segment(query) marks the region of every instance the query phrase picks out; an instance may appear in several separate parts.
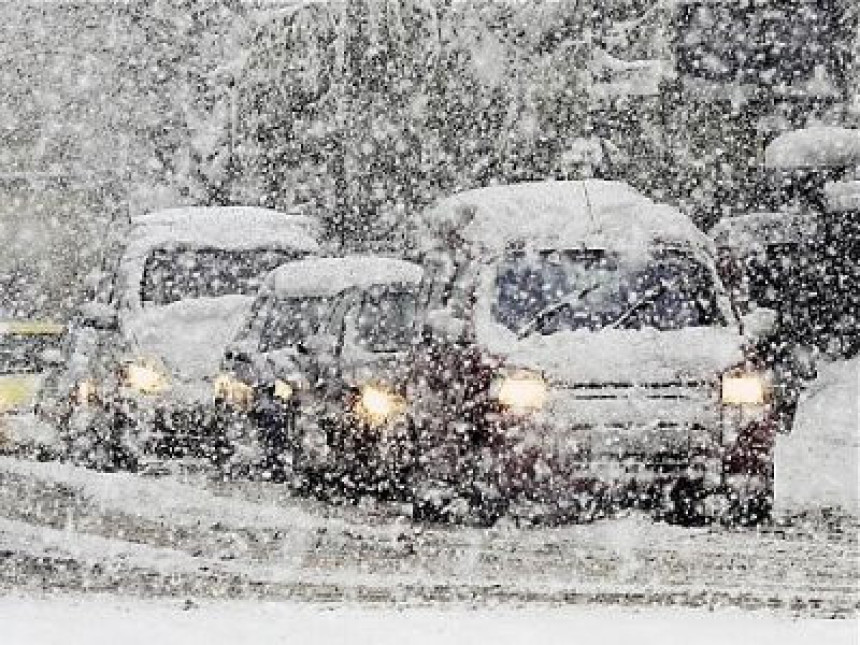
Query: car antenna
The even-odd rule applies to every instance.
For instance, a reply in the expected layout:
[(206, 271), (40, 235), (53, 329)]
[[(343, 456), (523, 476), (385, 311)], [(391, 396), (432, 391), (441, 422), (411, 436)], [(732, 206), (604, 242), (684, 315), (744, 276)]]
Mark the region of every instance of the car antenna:
[(590, 198), (587, 185), (587, 180), (583, 180), (583, 187), (585, 198), (587, 210), (590, 219), (595, 228), (595, 232), (600, 232), (600, 227), (594, 212)]

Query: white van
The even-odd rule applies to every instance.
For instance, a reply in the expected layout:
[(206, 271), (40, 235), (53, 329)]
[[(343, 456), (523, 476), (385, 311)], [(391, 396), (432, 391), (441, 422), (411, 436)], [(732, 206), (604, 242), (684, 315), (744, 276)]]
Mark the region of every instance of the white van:
[(224, 348), (243, 320), (258, 288), (267, 274), (280, 265), (319, 252), (318, 244), (306, 218), (289, 216), (269, 209), (246, 207), (173, 208), (133, 219), (119, 263), (111, 277), (108, 301), (84, 306), (69, 363), (69, 403), (63, 418), (67, 445), (72, 457), (102, 467), (135, 467), (144, 454), (214, 456), (205, 454), (217, 449), (218, 439), (209, 436), (213, 387)]
[(774, 374), (755, 351), (755, 343), (772, 325), (772, 312), (757, 310), (740, 321), (716, 273), (713, 244), (687, 217), (669, 206), (656, 204), (620, 181), (532, 182), (472, 190), (446, 198), (424, 213), (424, 265), (433, 285), (426, 298), (428, 338), (412, 361), (415, 375), (405, 411), (415, 423), (419, 446), (414, 488), (427, 513), (447, 513), (465, 499), (479, 509), (540, 515), (589, 513), (601, 505), (647, 505), (677, 521), (702, 522), (717, 518), (752, 523), (767, 517), (771, 507), (773, 438), (777, 422)]

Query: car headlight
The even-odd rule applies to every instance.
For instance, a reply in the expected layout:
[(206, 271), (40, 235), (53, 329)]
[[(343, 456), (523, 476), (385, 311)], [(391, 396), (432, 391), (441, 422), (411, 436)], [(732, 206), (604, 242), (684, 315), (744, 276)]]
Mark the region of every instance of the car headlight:
[(158, 366), (152, 363), (143, 361), (136, 361), (138, 362), (129, 363), (124, 366), (122, 372), (123, 385), (138, 391), (144, 394), (158, 394), (166, 391), (169, 387), (169, 380), (165, 372)]
[(214, 382), (215, 398), (223, 401), (229, 405), (237, 408), (244, 409), (250, 408), (253, 403), (254, 397), (254, 388), (250, 385), (240, 380), (231, 374), (222, 374)]
[(733, 405), (763, 405), (769, 400), (771, 389), (769, 381), (764, 375), (756, 373), (735, 373), (722, 376), (721, 399), (724, 404)]
[(73, 398), (76, 405), (81, 406), (85, 406), (89, 405), (95, 401), (98, 395), (96, 384), (92, 379), (83, 379), (76, 384), (73, 394)]
[(273, 395), (277, 398), (283, 401), (288, 401), (293, 397), (295, 389), (292, 383), (279, 379), (275, 381)]
[(399, 395), (382, 386), (374, 385), (369, 385), (362, 388), (360, 394), (355, 404), (355, 411), (361, 419), (372, 424), (380, 424), (401, 413), (405, 407), (405, 400)]
[(514, 411), (524, 411), (537, 410), (543, 407), (547, 398), (548, 390), (547, 384), (541, 375), (533, 372), (522, 371), (510, 373), (500, 377), (494, 384), (492, 393), (501, 404)]

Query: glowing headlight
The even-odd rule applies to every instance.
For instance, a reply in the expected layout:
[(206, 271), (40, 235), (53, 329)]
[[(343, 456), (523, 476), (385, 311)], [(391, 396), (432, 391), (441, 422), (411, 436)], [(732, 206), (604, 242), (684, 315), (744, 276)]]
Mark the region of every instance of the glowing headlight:
[(762, 405), (767, 401), (769, 394), (769, 383), (761, 374), (735, 374), (722, 376), (721, 398), (723, 403), (733, 405)]
[(366, 386), (361, 390), (361, 394), (356, 403), (356, 412), (360, 418), (372, 424), (382, 423), (401, 412), (405, 406), (405, 402), (403, 398), (392, 392), (379, 386)]
[(274, 388), (274, 396), (283, 401), (287, 401), (292, 398), (294, 391), (293, 385), (288, 382), (279, 379), (275, 381)]
[(145, 394), (158, 394), (167, 390), (169, 386), (168, 379), (165, 373), (155, 365), (143, 362), (128, 363), (124, 368), (123, 373), (124, 385)]
[(229, 374), (222, 374), (214, 382), (215, 398), (221, 400), (234, 407), (245, 409), (252, 405), (254, 397), (254, 391), (253, 387)]
[(73, 395), (75, 403), (80, 406), (85, 406), (90, 404), (97, 396), (97, 389), (94, 381), (90, 379), (85, 379), (78, 382)]
[(499, 402), (505, 406), (516, 411), (536, 410), (541, 408), (545, 403), (548, 391), (547, 385), (543, 378), (538, 374), (527, 372), (511, 373), (501, 378), (495, 386), (495, 395)]

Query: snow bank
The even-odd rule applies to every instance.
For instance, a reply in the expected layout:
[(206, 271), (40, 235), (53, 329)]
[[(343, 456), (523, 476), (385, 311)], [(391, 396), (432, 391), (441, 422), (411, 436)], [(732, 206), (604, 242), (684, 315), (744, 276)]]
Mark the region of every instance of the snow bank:
[[(237, 530), (250, 529), (276, 529), (286, 531), (308, 531), (324, 526), (332, 530), (343, 530), (354, 528), (352, 524), (319, 516), (302, 509), (301, 504), (291, 499), (286, 488), (275, 487), (278, 496), (258, 502), (243, 498), (239, 504), (235, 498), (223, 496), (191, 484), (169, 479), (148, 478), (129, 473), (102, 473), (58, 462), (37, 462), (0, 456), (0, 472), (11, 473), (39, 481), (75, 489), (76, 495), (94, 502), (104, 509), (125, 513), (133, 513), (141, 518), (182, 526), (197, 527), (216, 523)], [(377, 529), (362, 527), (362, 532), (395, 538), (402, 528)], [(233, 483), (229, 490), (240, 490), (240, 485)]]
[(319, 258), (294, 261), (280, 267), (271, 273), (266, 286), (281, 297), (323, 296), (336, 294), (351, 288), (368, 288), (375, 285), (392, 284), (418, 284), (422, 277), (422, 269), (418, 265), (398, 259), (367, 256), (354, 256), (341, 258)]
[(633, 610), (622, 608), (593, 608), (571, 607), (518, 609), (418, 608), (327, 607), (268, 602), (214, 602), (130, 600), (107, 597), (52, 597), (46, 598), (6, 597), (0, 600), (5, 645), (54, 645), (175, 644), (298, 643), (345, 643), (352, 645), (452, 644), (493, 643), (545, 643), (598, 642), (607, 645), (649, 645), (752, 643), (759, 645), (789, 645), (796, 643), (856, 644), (857, 622), (849, 620), (799, 619), (762, 613), (747, 613), (729, 610), (710, 612), (676, 609)]
[(838, 509), (860, 516), (860, 496), (858, 492), (858, 466), (860, 462), (860, 413), (857, 408), (860, 395), (860, 356), (851, 360), (828, 365), (801, 399), (792, 432), (788, 435), (778, 435), (775, 453), (775, 502), (778, 509), (784, 511), (814, 511), (824, 509)]
[(827, 126), (817, 126), (784, 133), (768, 145), (765, 151), (765, 166), (769, 168), (788, 170), (793, 169), (852, 166), (860, 163), (860, 130)]

